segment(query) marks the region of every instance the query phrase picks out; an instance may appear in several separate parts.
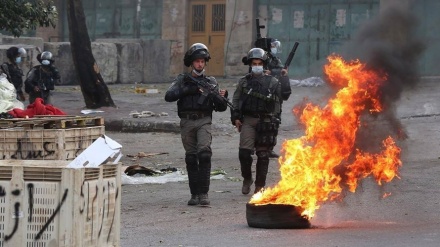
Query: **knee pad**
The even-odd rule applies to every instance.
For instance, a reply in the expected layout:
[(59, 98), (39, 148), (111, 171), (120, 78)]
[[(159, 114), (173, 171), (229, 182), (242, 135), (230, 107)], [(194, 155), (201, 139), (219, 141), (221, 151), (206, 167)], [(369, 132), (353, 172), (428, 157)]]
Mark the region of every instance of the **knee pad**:
[(267, 151), (257, 151), (256, 154), (259, 159), (269, 159), (269, 152)]
[(211, 162), (212, 152), (208, 151), (203, 151), (197, 154), (199, 162), (200, 163), (209, 163)]
[(196, 154), (187, 154), (185, 157), (185, 162), (188, 168), (189, 167), (197, 167), (198, 165), (198, 159)]
[(253, 160), (251, 154), (252, 156), (252, 150), (246, 149), (239, 149), (239, 160), (242, 162), (248, 163), (252, 163)]

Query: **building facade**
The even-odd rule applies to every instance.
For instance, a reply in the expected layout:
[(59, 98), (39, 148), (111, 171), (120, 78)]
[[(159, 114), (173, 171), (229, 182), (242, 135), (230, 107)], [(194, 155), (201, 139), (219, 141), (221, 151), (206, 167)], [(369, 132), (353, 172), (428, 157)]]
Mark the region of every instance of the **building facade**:
[[(294, 42), (300, 43), (289, 71), (290, 75), (298, 78), (312, 76), (320, 76), (327, 56), (332, 53), (337, 53), (356, 32), (362, 23), (375, 17), (384, 6), (397, 1), (401, 5), (407, 5), (419, 18), (419, 26), (418, 35), (424, 38), (427, 45), (427, 51), (420, 62), (420, 70), (423, 76), (438, 76), (436, 59), (440, 53), (439, 28), (437, 24), (440, 18), (435, 12), (440, 6), (440, 2), (435, 0), (264, 0), (94, 0), (84, 0), (83, 3), (90, 39), (95, 42), (121, 42), (125, 40), (142, 43), (144, 70), (152, 71), (144, 73), (143, 81), (165, 81), (184, 71), (183, 58), (185, 52), (192, 43), (201, 42), (207, 45), (213, 57), (208, 66), (208, 74), (225, 78), (243, 75), (247, 70), (240, 60), (253, 45), (257, 35), (256, 18), (264, 28), (260, 30), (263, 37), (277, 38), (282, 44), (281, 60), (284, 62)], [(65, 1), (58, 0), (57, 5), (59, 12), (59, 22), (56, 29), (40, 28), (35, 32), (35, 36), (44, 38), (44, 42), (68, 42), (68, 33)]]

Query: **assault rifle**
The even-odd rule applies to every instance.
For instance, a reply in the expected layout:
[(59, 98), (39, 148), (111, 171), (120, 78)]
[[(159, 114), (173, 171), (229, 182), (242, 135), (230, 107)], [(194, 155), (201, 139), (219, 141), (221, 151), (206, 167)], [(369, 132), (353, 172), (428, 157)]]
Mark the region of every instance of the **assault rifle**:
[(298, 42), (295, 42), (290, 53), (289, 54), (286, 60), (284, 67), (284, 69), (287, 69), (289, 66), (293, 58), (297, 48), (299, 44)]
[(254, 44), (256, 48), (260, 48), (268, 52), (270, 49), (270, 44), (267, 44), (270, 42), (270, 38), (263, 38), (261, 35), (261, 29), (264, 29), (265, 27), (264, 25), (260, 25), (258, 17), (256, 20), (257, 34), (257, 38)]
[(198, 87), (202, 89), (202, 95), (199, 99), (197, 103), (199, 104), (203, 104), (206, 99), (206, 97), (210, 94), (217, 98), (218, 99), (224, 102), (233, 110), (234, 110), (233, 104), (226, 98), (220, 95), (218, 91), (216, 90), (217, 86), (209, 83), (209, 79), (202, 77), (204, 78), (198, 79), (193, 77), (192, 75), (188, 74), (187, 76), (195, 83), (196, 83)]

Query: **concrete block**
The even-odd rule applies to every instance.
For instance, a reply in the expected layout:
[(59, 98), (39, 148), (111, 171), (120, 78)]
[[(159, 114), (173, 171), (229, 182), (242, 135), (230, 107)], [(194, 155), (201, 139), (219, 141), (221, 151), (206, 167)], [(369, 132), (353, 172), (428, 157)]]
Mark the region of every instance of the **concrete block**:
[[(61, 85), (79, 85), (78, 78), (74, 65), (71, 51), (71, 47), (70, 42), (46, 42), (43, 49), (53, 53), (55, 61), (55, 66), (59, 69), (61, 77)], [(117, 80), (118, 69), (117, 66), (117, 49), (115, 44), (109, 43), (92, 43), (92, 52), (96, 62), (98, 64), (100, 71), (105, 83), (115, 83)]]
[(92, 52), (96, 62), (99, 67), (100, 71), (105, 83), (116, 83), (117, 79), (118, 70), (117, 49), (115, 44), (111, 43), (100, 43), (92, 42)]
[(123, 42), (121, 43), (115, 43), (118, 51), (118, 74), (117, 83), (128, 83), (143, 82), (143, 66), (144, 56), (143, 49), (140, 43), (133, 43)]
[(169, 74), (169, 69), (171, 53), (171, 41), (165, 40), (144, 40), (142, 43), (144, 58), (144, 83), (157, 83), (168, 82), (170, 81)]
[(13, 45), (20, 44), (25, 44), (31, 46), (39, 47), (42, 49), (44, 45), (44, 41), (42, 38), (34, 37), (21, 37), (17, 38), (10, 36), (3, 36), (2, 39), (2, 43), (5, 44), (15, 44)]

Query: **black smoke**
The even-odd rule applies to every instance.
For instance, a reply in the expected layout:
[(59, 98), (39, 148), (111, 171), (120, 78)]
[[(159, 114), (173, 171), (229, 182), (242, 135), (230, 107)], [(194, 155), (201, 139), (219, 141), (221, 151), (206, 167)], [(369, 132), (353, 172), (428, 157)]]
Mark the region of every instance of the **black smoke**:
[(384, 111), (378, 115), (372, 115), (369, 113), (362, 115), (362, 125), (357, 137), (357, 148), (366, 151), (378, 151), (381, 147), (380, 142), (390, 135), (402, 140), (408, 136), (400, 120), (396, 115), (396, 106), (404, 90), (415, 88), (420, 81), (419, 68), (419, 60), (425, 48), (425, 46), (422, 38), (417, 36), (418, 21), (416, 16), (411, 13), (411, 7), (398, 1), (393, 4), (390, 4), (382, 9), (377, 17), (365, 23), (355, 35), (342, 54), (345, 60), (359, 59), (361, 62), (366, 63), (369, 68), (387, 75), (387, 81), (380, 88), (380, 98), (384, 108)]

